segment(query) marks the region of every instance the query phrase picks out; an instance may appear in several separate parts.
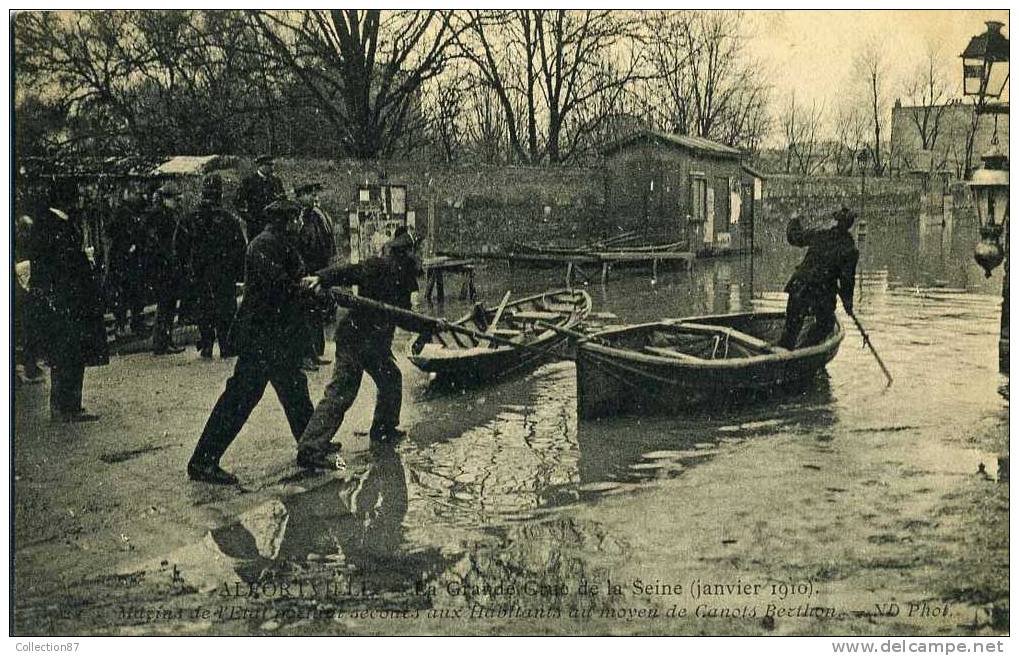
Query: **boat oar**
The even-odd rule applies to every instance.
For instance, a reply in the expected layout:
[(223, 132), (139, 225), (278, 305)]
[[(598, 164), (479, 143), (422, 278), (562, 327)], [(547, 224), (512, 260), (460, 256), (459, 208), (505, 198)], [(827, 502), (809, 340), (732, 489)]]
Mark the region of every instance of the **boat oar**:
[(520, 349), (531, 349), (538, 348), (527, 344), (521, 343), (493, 334), (488, 334), (460, 325), (409, 310), (351, 294), (338, 288), (330, 288), (327, 293), (336, 304), (343, 307), (369, 309), (389, 316), (395, 324), (411, 332), (420, 333), (452, 332), (470, 337), (476, 341), (487, 341), (504, 346)]
[(489, 334), (493, 334), (504, 311), (511, 294), (511, 290), (507, 290), (495, 314), (492, 322), (484, 333)]
[(893, 378), (886, 366), (873, 345), (868, 334), (855, 314), (847, 309), (847, 314), (851, 317), (862, 337), (865, 345), (867, 346), (877, 362), (888, 381), (886, 387), (892, 386)]

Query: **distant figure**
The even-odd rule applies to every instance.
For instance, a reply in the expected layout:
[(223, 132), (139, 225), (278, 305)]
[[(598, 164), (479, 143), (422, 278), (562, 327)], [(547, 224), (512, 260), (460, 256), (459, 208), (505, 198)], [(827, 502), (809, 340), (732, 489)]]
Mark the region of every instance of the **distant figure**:
[(227, 337), (237, 308), (236, 297), (236, 282), (243, 279), (246, 242), (241, 219), (222, 207), (222, 177), (217, 174), (212, 174), (203, 181), (200, 204), (179, 225), (175, 238), (175, 249), (182, 260), (186, 278), (190, 286), (200, 336), (197, 346), (202, 358), (212, 358), (214, 344), (218, 339), (221, 358), (233, 356)]
[(271, 383), (282, 405), (295, 440), (303, 433), (314, 410), (309, 394), (306, 377), (299, 366), (306, 347), (306, 341), (301, 339), (304, 320), (304, 298), (309, 293), (301, 287), (303, 264), (295, 245), (299, 229), (299, 206), (286, 198), (267, 206), (267, 226), (249, 244), (245, 260), (245, 293), (230, 333), (229, 342), (238, 357), (233, 373), (211, 413), (187, 467), (189, 479), (217, 484), (234, 484), (238, 478), (220, 468), (219, 461), (239, 432), (262, 397), (267, 384)]
[[(338, 324), (335, 332), (336, 361), (332, 380), (327, 384), (324, 396), (299, 441), (298, 450), (298, 466), (312, 469), (335, 469), (344, 467), (342, 460), (330, 457), (337, 445), (330, 443), (356, 397), (365, 371), (377, 385), (377, 396), (373, 420), (369, 435), (372, 441), (394, 442), (405, 434), (399, 427), (402, 396), (402, 376), (391, 350), (395, 327), (390, 317), (377, 311), (355, 308)], [(417, 289), (417, 279), (421, 272), (420, 261), (416, 254), (414, 238), (401, 226), (391, 241), (387, 243), (382, 256), (370, 258), (362, 263), (329, 267), (306, 279), (305, 283), (311, 287), (339, 285), (357, 285), (361, 296), (402, 308), (410, 308), (412, 292)]]
[(852, 315), (856, 266), (859, 254), (849, 230), (855, 221), (856, 215), (844, 207), (834, 213), (835, 227), (810, 231), (803, 228), (798, 217), (792, 218), (787, 229), (787, 240), (792, 246), (808, 248), (806, 254), (785, 288), (788, 293), (785, 329), (779, 345), (789, 350), (798, 347), (800, 330), (806, 317), (813, 316), (814, 324), (802, 342), (806, 345), (813, 345), (821, 342), (830, 334), (835, 324), (836, 295), (841, 298), (846, 311)]
[(174, 238), (180, 218), (179, 202), (180, 190), (174, 183), (168, 182), (159, 188), (154, 197), (153, 205), (145, 215), (147, 277), (155, 293), (157, 305), (155, 323), (152, 335), (153, 353), (157, 355), (180, 353), (184, 348), (172, 344), (172, 330), (183, 291), (183, 274), (179, 257), (174, 248)]
[[(334, 228), (331, 218), (319, 207), (318, 194), (322, 188), (320, 183), (305, 184), (294, 191), (302, 208), (301, 213), (302, 225), (299, 249), (309, 274), (324, 269), (332, 263), (336, 256)], [(308, 309), (309, 351), (304, 363), (305, 369), (311, 369), (321, 364), (328, 364), (329, 360), (323, 359), (325, 347), (324, 330), (325, 325), (335, 313), (335, 305), (326, 297), (313, 299)]]
[(36, 384), (43, 382), (45, 375), (38, 362), (39, 351), (38, 299), (37, 294), (33, 293), (31, 276), (34, 221), (27, 215), (19, 215), (15, 223), (15, 241), (14, 245), (15, 261), (13, 322), (16, 351), (16, 383)]
[(103, 317), (104, 307), (97, 274), (84, 246), (84, 227), (80, 217), (72, 216), (62, 209), (75, 207), (77, 189), (65, 183), (54, 182), (47, 199), (35, 212), (31, 285), (43, 305), (38, 326), (40, 333), (39, 343), (51, 368), (50, 410), (52, 420), (58, 422), (84, 422), (97, 420), (99, 416), (87, 412), (82, 405), (84, 371), (87, 366), (105, 365), (109, 361), (105, 325)]
[(274, 201), (285, 196), (285, 190), (282, 182), (274, 173), (274, 161), (271, 156), (265, 155), (259, 157), (255, 160), (256, 170), (241, 180), (240, 186), (235, 203), (237, 209), (241, 212), (246, 223), (246, 235), (250, 242), (260, 234), (265, 225), (265, 208)]
[[(143, 313), (147, 293), (145, 281), (145, 202), (138, 188), (130, 185), (124, 192), (123, 200), (114, 213), (108, 231), (110, 242), (110, 285), (115, 300), (114, 311), (118, 332), (125, 335), (129, 324), (132, 334), (139, 335), (144, 331), (145, 325)], [(130, 311), (130, 325), (127, 317)]]

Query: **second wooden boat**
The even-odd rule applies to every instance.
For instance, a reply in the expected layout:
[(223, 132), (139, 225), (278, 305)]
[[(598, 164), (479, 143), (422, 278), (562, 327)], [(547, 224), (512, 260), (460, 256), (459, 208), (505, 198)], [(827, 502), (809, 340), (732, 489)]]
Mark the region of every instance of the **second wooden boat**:
[(496, 336), (518, 345), (498, 344), (447, 331), (424, 334), (408, 346), (408, 358), (420, 369), (448, 380), (479, 382), (493, 380), (535, 367), (556, 357), (567, 338), (561, 331), (574, 329), (590, 312), (592, 305), (591, 297), (582, 290), (560, 289), (522, 298), (500, 307), (479, 308), (452, 323)]

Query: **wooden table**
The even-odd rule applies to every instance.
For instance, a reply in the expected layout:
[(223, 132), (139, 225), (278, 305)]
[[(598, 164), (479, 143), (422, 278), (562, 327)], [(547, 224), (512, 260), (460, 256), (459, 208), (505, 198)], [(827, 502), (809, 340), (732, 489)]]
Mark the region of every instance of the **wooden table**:
[(443, 303), (445, 299), (445, 291), (444, 278), (446, 273), (461, 274), (464, 278), (460, 291), (460, 298), (472, 301), (476, 300), (475, 271), (478, 261), (467, 259), (458, 259), (443, 256), (439, 257), (426, 258), (423, 265), (426, 275), (426, 286), (424, 297), (426, 301), (431, 302), (434, 289), (437, 303)]

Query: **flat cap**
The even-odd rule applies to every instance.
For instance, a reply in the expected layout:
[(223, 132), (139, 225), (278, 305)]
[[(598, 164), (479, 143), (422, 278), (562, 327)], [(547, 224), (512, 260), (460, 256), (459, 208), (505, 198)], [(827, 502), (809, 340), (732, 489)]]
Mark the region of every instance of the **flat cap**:
[(315, 182), (299, 186), (295, 190), (295, 195), (299, 196), (314, 193), (320, 192), (324, 188), (322, 184), (317, 182)]
[(270, 164), (274, 162), (274, 158), (270, 155), (261, 155), (254, 160), (257, 165)]

